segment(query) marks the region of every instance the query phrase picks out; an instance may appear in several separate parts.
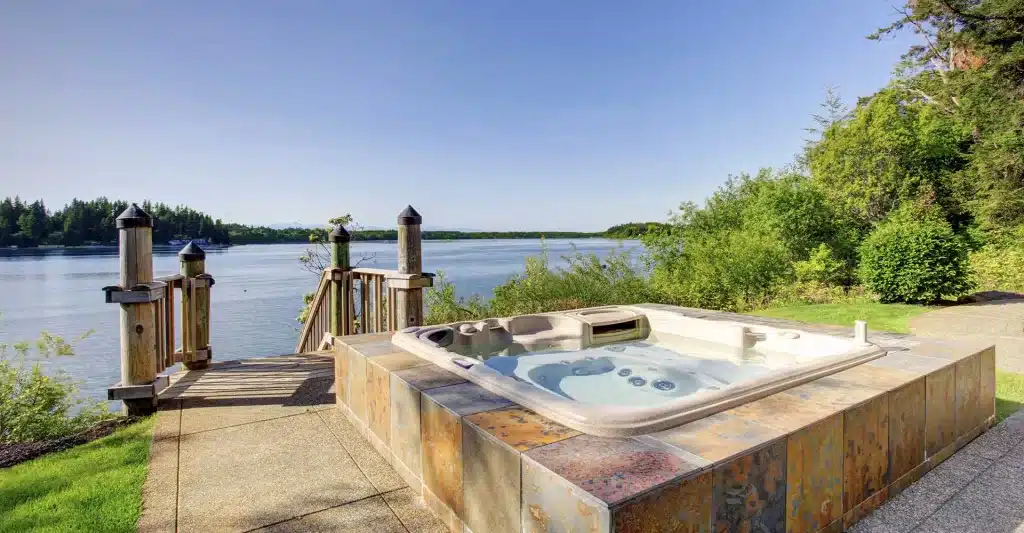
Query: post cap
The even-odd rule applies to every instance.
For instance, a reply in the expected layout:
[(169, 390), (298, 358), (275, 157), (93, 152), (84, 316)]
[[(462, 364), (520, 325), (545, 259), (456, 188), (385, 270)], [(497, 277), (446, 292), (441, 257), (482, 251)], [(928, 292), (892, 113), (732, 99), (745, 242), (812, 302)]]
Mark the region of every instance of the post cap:
[(422, 223), (422, 216), (409, 204), (398, 216), (398, 225), (418, 225)]
[(351, 238), (349, 232), (345, 229), (343, 225), (339, 224), (329, 233), (329, 241), (333, 243), (345, 243), (350, 242)]
[(119, 215), (116, 220), (116, 228), (121, 229), (139, 227), (153, 227), (153, 218), (136, 204), (133, 203)]
[(178, 254), (179, 260), (184, 261), (202, 260), (205, 259), (205, 251), (191, 240)]

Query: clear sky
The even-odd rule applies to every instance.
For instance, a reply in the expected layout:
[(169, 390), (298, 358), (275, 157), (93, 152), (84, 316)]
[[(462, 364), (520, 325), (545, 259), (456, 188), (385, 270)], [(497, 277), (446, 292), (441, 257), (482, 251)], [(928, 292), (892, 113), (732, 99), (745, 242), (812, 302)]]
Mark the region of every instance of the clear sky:
[(97, 196), (187, 204), (226, 220), (246, 223), (317, 222), (348, 211), (366, 226), (392, 226), (399, 211), (409, 202), (423, 214), (425, 226), (456, 228), (597, 230), (624, 221), (660, 220), (683, 200), (701, 201), (730, 174), (787, 164), (799, 150), (827, 87), (835, 85), (849, 102), (884, 85), (908, 41), (873, 42), (863, 36), (894, 19), (888, 0), (717, 1), (655, 0), (619, 1), (571, 0), (177, 0), (173, 1), (11, 0), (0, 4), (0, 196), (43, 197), (52, 209), (71, 199)]

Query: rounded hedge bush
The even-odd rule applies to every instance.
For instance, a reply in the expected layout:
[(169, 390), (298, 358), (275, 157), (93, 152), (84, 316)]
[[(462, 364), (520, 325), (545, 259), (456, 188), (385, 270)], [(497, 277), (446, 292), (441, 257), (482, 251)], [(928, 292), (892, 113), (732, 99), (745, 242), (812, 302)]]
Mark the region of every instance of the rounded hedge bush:
[(882, 302), (914, 302), (925, 303), (937, 301), (945, 297), (958, 297), (970, 291), (974, 287), (969, 271), (969, 249), (962, 239), (957, 236), (945, 220), (927, 217), (919, 219), (900, 217), (881, 224), (862, 244), (860, 250), (860, 275), (862, 283), (870, 290), (878, 294)]

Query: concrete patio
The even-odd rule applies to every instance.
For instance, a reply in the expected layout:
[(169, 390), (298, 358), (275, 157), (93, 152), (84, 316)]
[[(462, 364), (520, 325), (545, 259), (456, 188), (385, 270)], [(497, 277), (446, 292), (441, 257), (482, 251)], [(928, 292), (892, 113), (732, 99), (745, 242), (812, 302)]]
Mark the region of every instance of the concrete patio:
[(140, 532), (270, 532), (359, 531), (390, 533), (446, 531), (441, 523), (425, 508), (419, 498), (334, 408), (332, 359), (322, 353), (218, 363), (204, 371), (176, 374), (174, 384), (161, 395), (164, 399), (156, 422), (149, 474), (144, 487), (144, 508), (139, 528)]

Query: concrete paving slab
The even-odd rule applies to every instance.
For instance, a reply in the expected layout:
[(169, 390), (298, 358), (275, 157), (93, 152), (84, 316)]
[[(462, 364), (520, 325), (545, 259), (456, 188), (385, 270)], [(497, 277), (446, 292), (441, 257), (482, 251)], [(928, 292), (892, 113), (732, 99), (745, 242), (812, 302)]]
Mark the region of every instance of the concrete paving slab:
[(379, 494), (378, 492), (315, 414), (304, 414), (182, 436), (180, 452), (178, 527), (180, 531), (248, 531)]
[(395, 471), (384, 457), (380, 455), (358, 431), (337, 409), (327, 409), (316, 413), (337, 440), (352, 457), (362, 472), (381, 493), (408, 487), (401, 476)]
[(406, 533), (406, 529), (381, 497), (376, 496), (311, 514), (257, 530), (261, 533), (298, 533), (331, 532), (399, 533)]
[(966, 486), (917, 528), (916, 532), (927, 533), (1013, 533), (1024, 530), (1024, 486), (1020, 481), (1020, 471), (1006, 466), (995, 465), (988, 469), (974, 482)]
[(138, 528), (138, 533), (175, 533), (177, 522), (178, 458), (179, 443), (176, 435), (170, 438), (155, 439), (150, 451), (147, 477), (143, 486), (143, 508)]
[(412, 489), (408, 487), (383, 494), (384, 499), (410, 533), (448, 533), (447, 527), (428, 509), (420, 496)]

